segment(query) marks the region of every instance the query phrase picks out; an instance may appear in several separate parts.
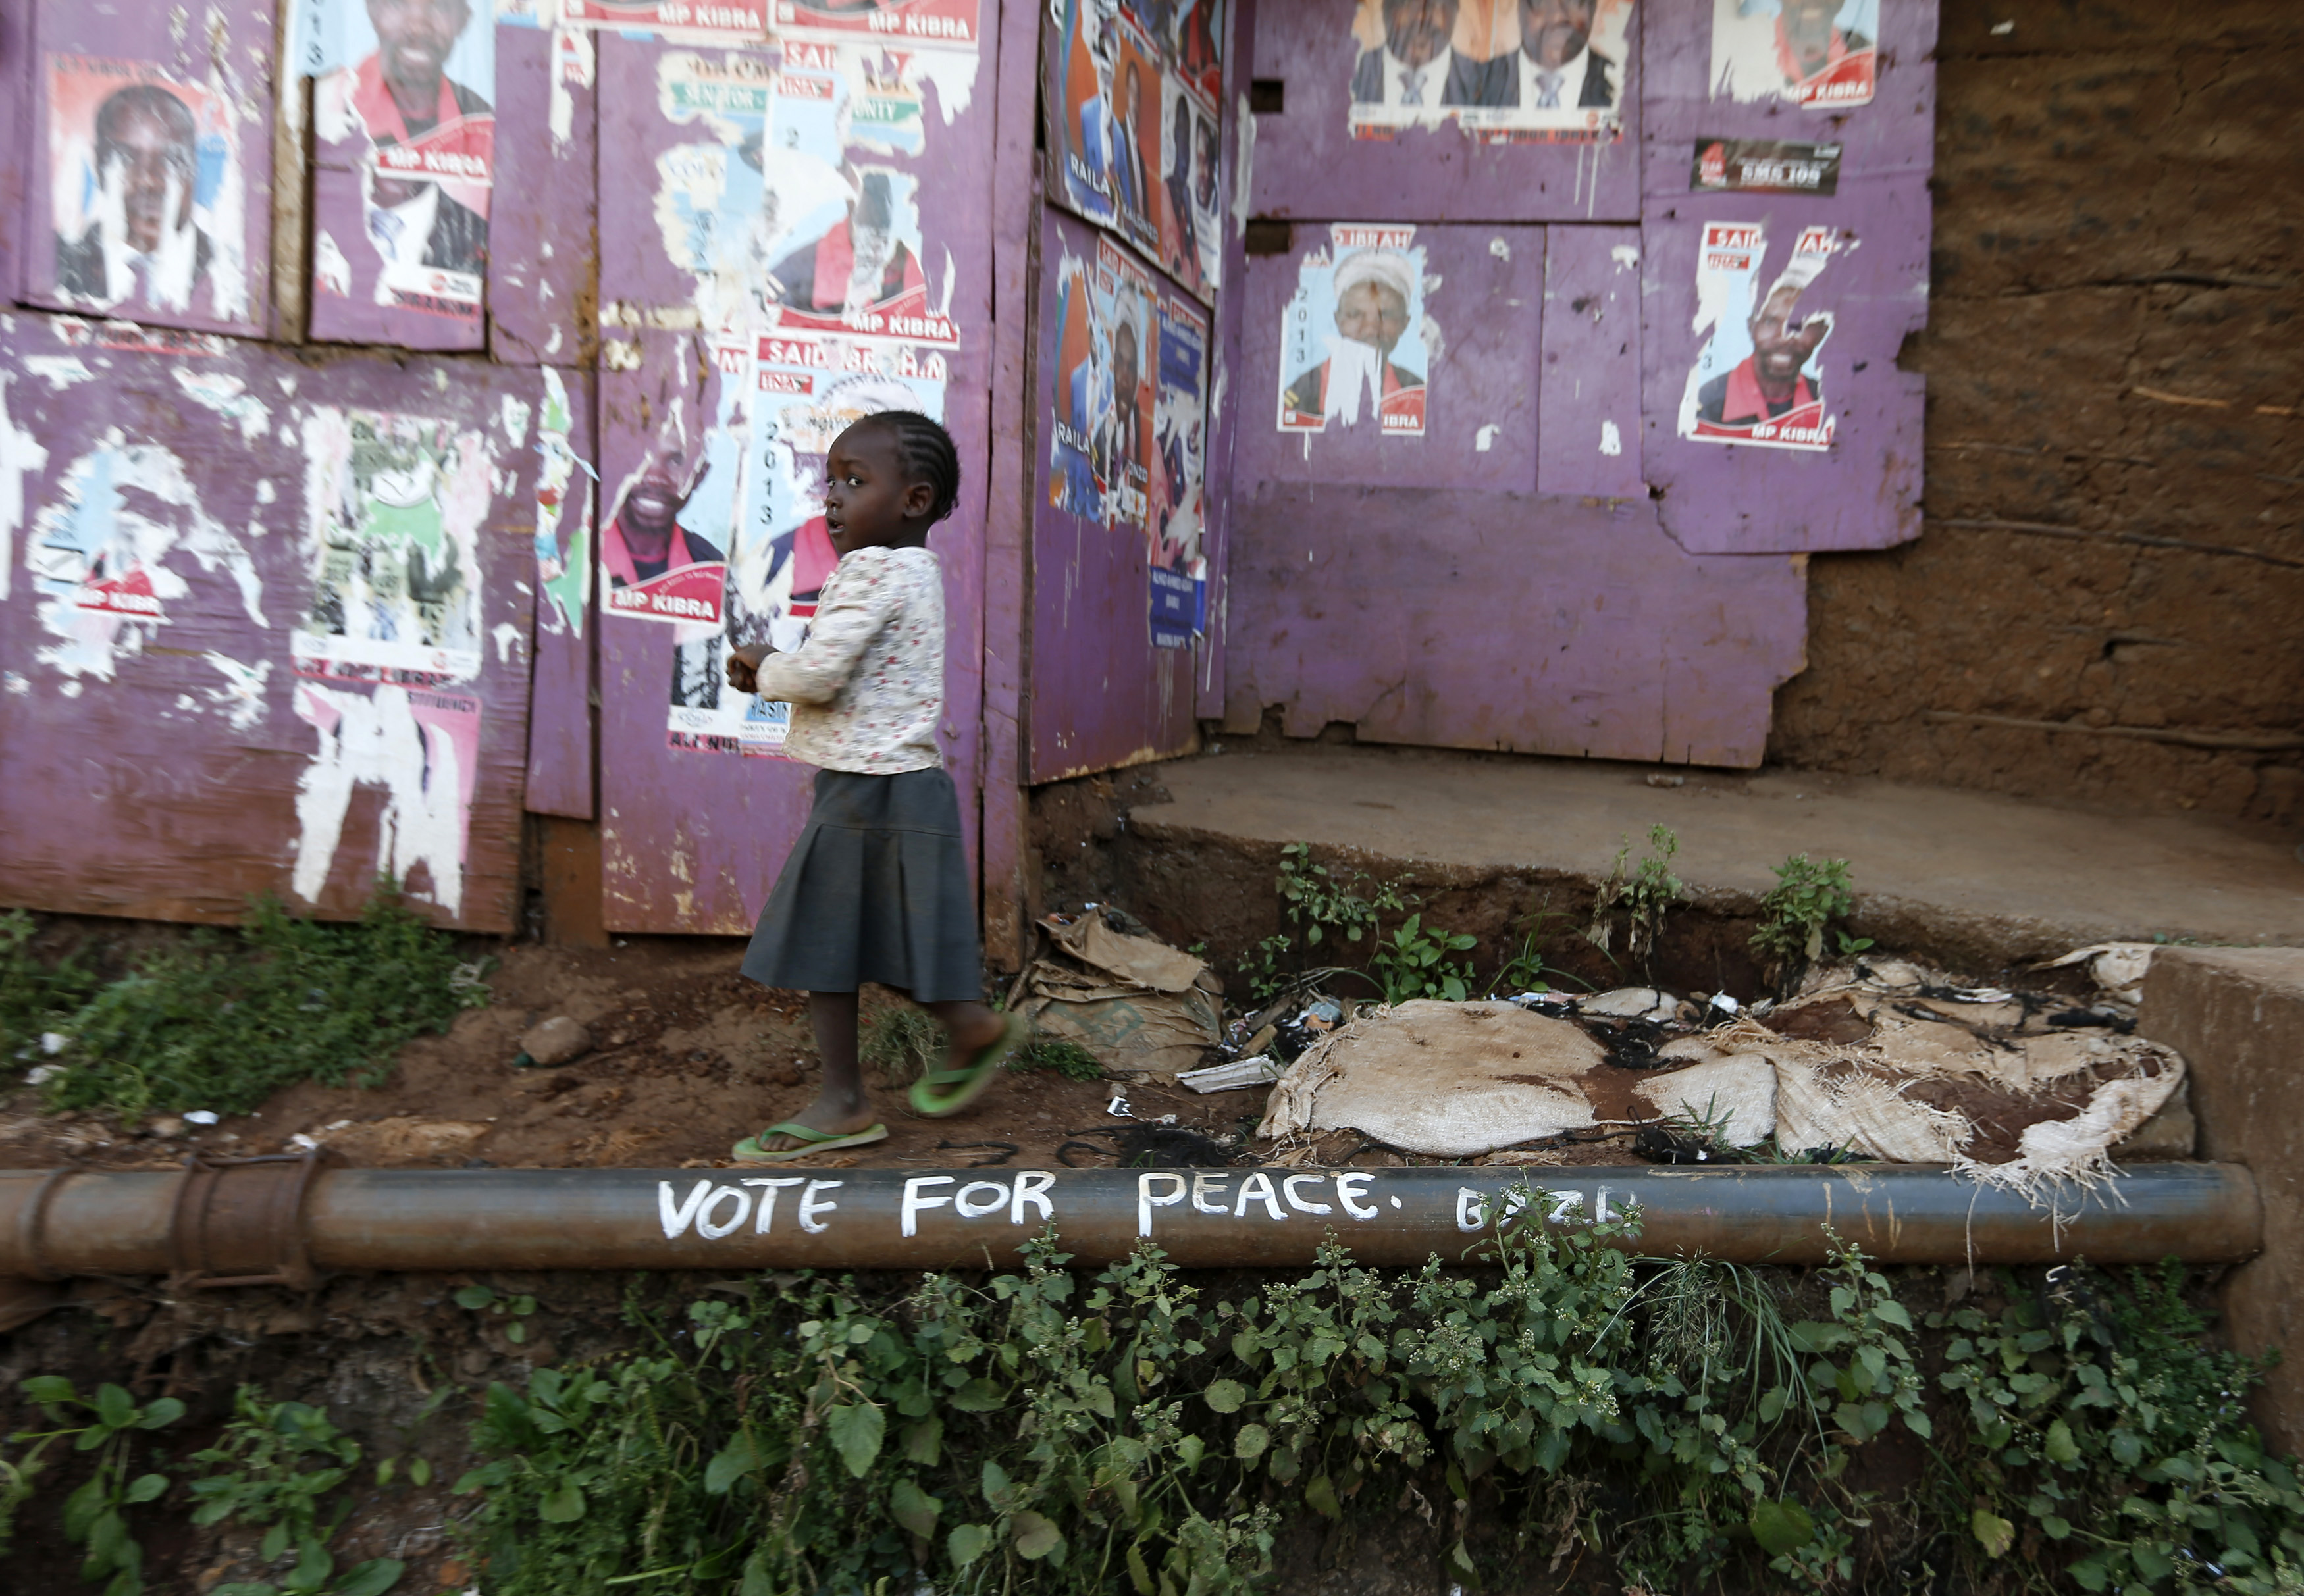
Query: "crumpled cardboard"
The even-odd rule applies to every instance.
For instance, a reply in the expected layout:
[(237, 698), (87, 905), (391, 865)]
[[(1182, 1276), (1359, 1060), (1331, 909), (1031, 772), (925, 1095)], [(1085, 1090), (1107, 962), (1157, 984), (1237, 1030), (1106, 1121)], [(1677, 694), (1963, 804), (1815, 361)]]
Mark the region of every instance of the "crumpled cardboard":
[(1112, 1072), (1142, 1072), (1170, 1077), (1199, 1066), (1206, 1052), (1221, 1040), (1221, 983), (1202, 960), (1153, 938), (1114, 930), (1099, 907), (1067, 922), (1052, 916), (1039, 925), (1046, 947), (1017, 984), (1017, 1002), (1041, 1037), (1075, 1042)]

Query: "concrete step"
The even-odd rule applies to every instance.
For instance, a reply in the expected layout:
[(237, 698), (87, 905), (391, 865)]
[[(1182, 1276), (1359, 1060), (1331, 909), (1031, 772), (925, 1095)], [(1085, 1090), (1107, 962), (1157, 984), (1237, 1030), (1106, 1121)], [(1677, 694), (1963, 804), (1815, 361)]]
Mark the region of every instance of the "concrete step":
[(1243, 893), (1269, 900), (1269, 860), (1282, 842), (1302, 841), (1354, 856), (1362, 868), (1476, 890), (1483, 882), (1597, 882), (1627, 838), (1638, 860), (1652, 823), (1672, 827), (1681, 844), (1673, 866), (1699, 910), (1748, 916), (1775, 879), (1771, 868), (1792, 853), (1851, 859), (1857, 896), (1854, 926), (1887, 947), (1975, 970), (1996, 968), (2100, 940), (2165, 938), (2222, 944), (2304, 945), (2304, 867), (2292, 841), (2262, 828), (2189, 816), (2122, 816), (1999, 796), (1802, 773), (1741, 774), (1593, 762), (1347, 746), (1287, 746), (1221, 752), (1158, 765), (1147, 773), (1169, 802), (1137, 800), (1127, 815), (1129, 906), (1159, 922), (1221, 924)]

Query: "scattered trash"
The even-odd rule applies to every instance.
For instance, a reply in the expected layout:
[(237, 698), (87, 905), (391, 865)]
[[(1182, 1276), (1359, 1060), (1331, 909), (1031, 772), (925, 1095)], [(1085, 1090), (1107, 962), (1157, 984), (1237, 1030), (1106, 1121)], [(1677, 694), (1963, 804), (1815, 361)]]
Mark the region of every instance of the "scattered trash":
[(38, 1065), (28, 1071), (24, 1077), (25, 1083), (36, 1086), (43, 1085), (48, 1080), (64, 1073), (68, 1067), (60, 1065)]
[(1656, 789), (1677, 789), (1685, 785), (1686, 780), (1685, 776), (1652, 773), (1645, 776), (1645, 785)]
[(1109, 1071), (1139, 1071), (1169, 1077), (1196, 1066), (1222, 1036), (1221, 982), (1201, 959), (1152, 938), (1116, 930), (1104, 907), (1093, 906), (1074, 920), (1050, 915), (1038, 927), (1046, 946), (1012, 989), (1010, 1002), (1030, 1017), (1038, 1035), (1074, 1042), (1090, 1052)]
[(937, 1151), (987, 1151), (995, 1153), (996, 1156), (970, 1161), (965, 1167), (972, 1168), (993, 1167), (1007, 1164), (1020, 1153), (1018, 1144), (1003, 1141), (955, 1142), (941, 1138), (936, 1144)]
[(1175, 1077), (1178, 1084), (1203, 1094), (1268, 1084), (1278, 1079), (1283, 1070), (1278, 1061), (1264, 1054), (1181, 1073)]
[(2142, 984), (2158, 944), (2132, 942), (2115, 942), (2088, 945), (2033, 967), (2043, 970), (2087, 963), (2091, 977), (2101, 989), (2122, 1001), (2133, 1005), (2142, 1002)]
[(1740, 1005), (1737, 1000), (1724, 992), (1715, 992), (1707, 1001), (1707, 1007), (1734, 1017), (1740, 1010)]
[(529, 1028), (520, 1038), (521, 1051), (530, 1066), (550, 1068), (572, 1061), (593, 1049), (593, 1039), (585, 1026), (571, 1017), (560, 1014)]
[(63, 1051), (69, 1044), (69, 1037), (63, 1034), (51, 1031), (42, 1033), (39, 1041), (43, 1053), (52, 1057)]
[(287, 1145), (297, 1151), (314, 1151), (321, 1144), (309, 1134), (299, 1132), (289, 1136)]
[(182, 1116), (163, 1115), (155, 1118), (146, 1124), (145, 1133), (157, 1138), (171, 1139), (182, 1136), (185, 1130), (185, 1121)]
[(215, 1110), (196, 1110), (184, 1112), (182, 1118), (187, 1124), (202, 1127), (212, 1127), (218, 1123), (220, 1116)]
[(1238, 1150), (1197, 1129), (1143, 1122), (1131, 1127), (1097, 1128), (1072, 1133), (1075, 1137), (1090, 1136), (1112, 1137), (1115, 1145), (1110, 1150), (1082, 1140), (1067, 1140), (1057, 1148), (1055, 1157), (1068, 1168), (1086, 1168), (1069, 1155), (1074, 1148), (1101, 1157), (1109, 1154), (1119, 1168), (1221, 1168), (1239, 1161)]
[(1576, 1010), (1580, 1014), (1609, 1018), (1639, 1019), (1659, 1023), (1677, 1018), (1681, 1006), (1679, 999), (1653, 987), (1626, 987), (1576, 1000)]

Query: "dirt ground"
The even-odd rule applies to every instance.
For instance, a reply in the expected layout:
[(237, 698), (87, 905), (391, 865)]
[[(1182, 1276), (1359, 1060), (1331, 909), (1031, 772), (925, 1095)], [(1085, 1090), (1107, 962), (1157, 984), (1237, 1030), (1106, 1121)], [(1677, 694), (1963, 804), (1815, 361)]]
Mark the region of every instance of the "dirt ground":
[[(634, 937), (601, 950), (520, 944), (500, 947), (489, 1007), (463, 1012), (446, 1034), (421, 1036), (402, 1048), (389, 1079), (375, 1089), (302, 1084), (277, 1093), (258, 1110), (201, 1127), (168, 1116), (126, 1127), (96, 1115), (44, 1113), (31, 1087), (0, 1097), (0, 1166), (46, 1167), (74, 1159), (99, 1168), (173, 1168), (195, 1149), (217, 1157), (292, 1153), (317, 1141), (341, 1167), (661, 1168), (727, 1165), (732, 1144), (799, 1110), (815, 1095), (819, 1070), (801, 993), (765, 989), (740, 976), (741, 942)], [(1004, 1073), (975, 1105), (949, 1120), (911, 1115), (901, 1084), (874, 1077), (873, 1091), (891, 1135), (880, 1144), (798, 1161), (816, 1167), (1109, 1164), (1124, 1156), (1119, 1138), (1168, 1124), (1249, 1153), (1266, 1094), (1255, 1088), (1204, 1095), (1147, 1078), (1072, 1081), (1047, 1069)], [(1929, 1102), (1951, 1093), (1983, 1131), (1970, 1155), (1997, 1162), (2034, 1119), (2070, 1112), (2093, 1079), (2080, 1077), (2031, 1101), (1944, 1082), (1925, 1083)], [(1637, 1162), (1633, 1130), (1600, 1128), (1498, 1156), (1503, 1161), (1569, 1165)], [(1627, 1054), (1581, 1082), (1599, 1120), (1622, 1125), (1647, 1115), (1631, 1094), (1647, 1075)], [(559, 1067), (521, 1066), (521, 1036), (555, 1016), (573, 1018), (592, 1034), (594, 1049)], [(1374, 1167), (1449, 1161), (1402, 1153), (1341, 1130), (1290, 1160)], [(1150, 1154), (1156, 1163), (1220, 1155), (1202, 1143), (1179, 1155), (1173, 1138)], [(894, 993), (867, 988), (865, 1022), (902, 1002)], [(2047, 972), (2045, 984), (2078, 988), (2073, 972)]]

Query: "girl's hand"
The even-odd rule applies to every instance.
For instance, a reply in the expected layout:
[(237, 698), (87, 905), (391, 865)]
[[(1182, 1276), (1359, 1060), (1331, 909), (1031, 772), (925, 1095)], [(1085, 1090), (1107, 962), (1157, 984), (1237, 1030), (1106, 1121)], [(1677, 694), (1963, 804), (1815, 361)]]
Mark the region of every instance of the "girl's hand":
[(759, 665), (776, 651), (771, 643), (758, 642), (733, 650), (725, 669), (729, 684), (740, 692), (755, 693), (758, 689), (757, 672)]

